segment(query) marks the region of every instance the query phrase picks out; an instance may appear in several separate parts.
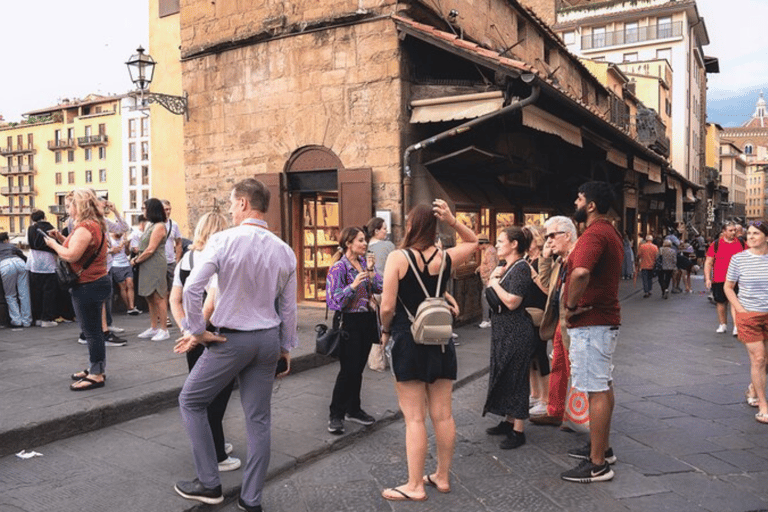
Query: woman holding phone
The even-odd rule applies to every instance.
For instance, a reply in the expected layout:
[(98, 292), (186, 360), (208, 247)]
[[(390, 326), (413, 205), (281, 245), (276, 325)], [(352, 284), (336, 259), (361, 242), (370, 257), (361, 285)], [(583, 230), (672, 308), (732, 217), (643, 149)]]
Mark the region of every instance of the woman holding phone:
[(360, 393), (362, 384), (362, 376), (372, 344), (379, 337), (375, 310), (371, 305), (373, 295), (381, 293), (383, 278), (376, 270), (371, 257), (366, 259), (367, 243), (363, 229), (356, 227), (346, 227), (340, 233), (339, 248), (326, 278), (326, 301), (329, 309), (341, 312), (341, 327), (347, 336), (342, 338), (339, 353), (340, 369), (333, 391), (328, 428), (329, 432), (335, 435), (344, 434), (344, 420), (352, 421), (368, 427), (375, 422), (375, 418), (365, 412), (361, 407)]

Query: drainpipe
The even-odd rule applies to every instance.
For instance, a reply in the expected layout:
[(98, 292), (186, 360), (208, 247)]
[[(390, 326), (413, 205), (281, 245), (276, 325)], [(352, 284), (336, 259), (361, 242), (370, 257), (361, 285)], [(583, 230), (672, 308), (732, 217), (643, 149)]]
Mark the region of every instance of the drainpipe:
[[(410, 194), (410, 184), (411, 178), (410, 157), (412, 152), (423, 149), (443, 140), (469, 131), (478, 125), (482, 124), (490, 119), (505, 115), (514, 111), (520, 110), (524, 107), (535, 102), (539, 98), (540, 88), (539, 83), (533, 83), (530, 95), (522, 100), (518, 100), (503, 108), (497, 111), (489, 113), (426, 139), (409, 146), (404, 150), (403, 203), (404, 206), (403, 219), (410, 208), (409, 200)], [(525, 74), (520, 77), (525, 83), (531, 83), (536, 77), (532, 74)]]

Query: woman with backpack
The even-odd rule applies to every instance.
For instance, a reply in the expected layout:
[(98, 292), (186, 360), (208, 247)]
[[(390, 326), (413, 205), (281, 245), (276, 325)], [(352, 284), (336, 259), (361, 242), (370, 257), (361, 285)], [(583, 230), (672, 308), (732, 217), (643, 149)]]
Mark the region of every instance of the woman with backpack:
[(378, 339), (378, 330), (376, 314), (372, 303), (373, 295), (382, 292), (382, 276), (375, 270), (373, 258), (366, 259), (367, 242), (363, 228), (347, 227), (340, 232), (339, 247), (326, 277), (326, 300), (329, 310), (341, 312), (341, 327), (346, 336), (341, 340), (339, 354), (340, 370), (333, 390), (328, 428), (330, 434), (339, 435), (344, 434), (344, 419), (366, 426), (373, 424), (376, 420), (361, 408), (360, 394), (362, 383), (362, 376), (372, 345)]
[[(452, 381), (456, 379), (457, 367), (455, 348), (449, 332), (444, 345), (417, 344), (411, 330), (411, 316), (418, 316), (417, 310), (426, 297), (424, 289), (432, 296), (442, 296), (446, 288), (452, 266), (464, 264), (477, 250), (477, 235), (469, 228), (456, 220), (445, 201), (438, 199), (431, 205), (418, 205), (408, 213), (405, 238), (401, 246), (403, 250), (391, 252), (385, 270), (381, 309), (381, 341), (391, 355), (391, 363), (399, 405), (403, 413), (406, 429), (406, 451), (408, 470), (408, 481), (402, 485), (384, 490), (381, 497), (393, 501), (422, 501), (427, 499), (424, 485), (434, 486), (439, 492), (448, 493), (451, 489), (449, 476), (455, 441), (455, 426), (452, 414)], [(426, 422), (428, 412), (435, 430), (437, 450), (437, 467), (435, 473), (423, 474), (428, 447)], [(454, 229), (463, 242), (442, 252), (435, 245), (438, 219)]]
[(526, 300), (530, 301), (535, 285), (532, 278), (531, 269), (525, 257), (533, 236), (527, 228), (512, 226), (504, 229), (497, 237), (497, 255), (506, 263), (493, 270), (488, 288), (493, 290), (501, 303), (498, 310), (492, 311), (491, 320), (492, 326), (489, 382), (486, 402), (483, 409), (483, 416), (489, 413), (503, 417), (498, 425), (485, 430), (488, 435), (504, 435), (505, 439), (500, 444), (500, 449), (514, 449), (525, 444), (524, 423), (529, 416), (529, 367), (538, 341), (531, 316), (525, 310)]

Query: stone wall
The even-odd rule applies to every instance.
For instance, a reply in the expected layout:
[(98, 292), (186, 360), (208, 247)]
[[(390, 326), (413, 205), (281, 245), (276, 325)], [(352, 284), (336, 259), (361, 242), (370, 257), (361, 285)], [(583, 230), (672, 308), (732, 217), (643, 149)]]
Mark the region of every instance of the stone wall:
[(341, 160), (346, 168), (372, 167), (374, 184), (373, 199), (377, 207), (398, 211), (400, 198), (401, 123), (406, 123), (401, 95), (399, 44), (393, 20), (382, 20), (279, 39), (184, 61), (184, 89), (189, 92), (190, 119), (185, 128), (185, 158), (188, 194), (192, 212), (211, 203), (214, 196), (226, 201), (231, 183), (254, 174), (282, 172), (293, 151), (308, 145), (319, 145), (331, 149)]

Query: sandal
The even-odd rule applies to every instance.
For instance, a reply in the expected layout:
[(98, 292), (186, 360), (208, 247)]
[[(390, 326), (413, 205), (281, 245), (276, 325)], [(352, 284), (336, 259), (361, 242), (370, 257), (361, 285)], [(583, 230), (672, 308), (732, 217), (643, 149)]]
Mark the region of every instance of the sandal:
[[(81, 391), (94, 389), (104, 387), (105, 385), (105, 380), (97, 381), (88, 377), (84, 377), (71, 385), (70, 388), (73, 391)], [(76, 385), (81, 382), (86, 382), (90, 384), (83, 386), (77, 387)]]
[(766, 424), (768, 424), (768, 413), (759, 413), (759, 412), (755, 414), (755, 418), (758, 422)]
[(450, 486), (445, 487), (441, 487), (432, 479), (431, 475), (424, 475), (423, 480), (424, 484), (431, 486), (437, 489), (440, 493), (449, 494), (451, 490)]
[(745, 396), (747, 404), (753, 407), (758, 407), (759, 403), (758, 398), (754, 394), (754, 388), (751, 383), (745, 392)]
[(74, 381), (78, 381), (84, 378), (88, 377), (89, 373), (88, 369), (85, 369), (81, 371), (71, 375), (71, 379)]
[[(407, 494), (401, 490), (396, 488), (389, 488), (382, 491), (382, 497), (387, 500), (392, 501), (426, 501), (428, 497), (426, 494), (422, 497), (414, 497)], [(388, 492), (395, 493), (387, 495)]]

